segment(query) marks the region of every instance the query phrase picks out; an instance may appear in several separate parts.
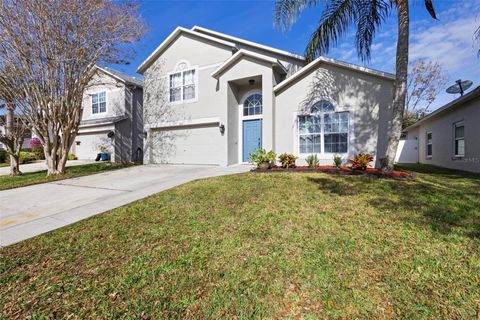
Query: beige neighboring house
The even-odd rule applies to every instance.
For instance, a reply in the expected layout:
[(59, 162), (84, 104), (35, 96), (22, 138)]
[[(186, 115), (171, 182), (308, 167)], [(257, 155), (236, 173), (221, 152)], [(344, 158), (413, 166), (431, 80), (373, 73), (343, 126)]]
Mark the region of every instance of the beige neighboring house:
[(142, 80), (134, 78), (112, 69), (98, 67), (98, 72), (92, 81), (84, 96), (82, 118), (78, 134), (72, 146), (71, 152), (83, 160), (94, 160), (100, 152), (110, 153), (111, 161), (120, 162), (143, 162), (143, 84)]
[(214, 164), (223, 166), (247, 162), (250, 153), (260, 147), (280, 153), (293, 153), (299, 157), (298, 163), (304, 164), (307, 156), (316, 153), (322, 164), (332, 164), (334, 155), (340, 155), (344, 160), (359, 153), (372, 153), (378, 162), (378, 155), (384, 155), (387, 143), (387, 131), (392, 109), (394, 75), (324, 57), (307, 64), (304, 57), (281, 50), (196, 26), (190, 29), (177, 27), (140, 66), (137, 71), (144, 76), (145, 86), (144, 122), (146, 134), (144, 163)]
[[(470, 92), (438, 109), (433, 112), (413, 125), (405, 129), (406, 140), (401, 143), (412, 144), (417, 152), (412, 154), (417, 157), (417, 161), (411, 161), (467, 171), (474, 172), (480, 172), (480, 86)], [(405, 154), (410, 151), (404, 151)]]

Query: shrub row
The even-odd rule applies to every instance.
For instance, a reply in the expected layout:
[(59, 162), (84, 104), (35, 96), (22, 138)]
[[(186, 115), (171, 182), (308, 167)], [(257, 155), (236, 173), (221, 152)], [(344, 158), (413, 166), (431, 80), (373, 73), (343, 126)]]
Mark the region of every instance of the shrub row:
[[(264, 148), (261, 148), (250, 154), (249, 161), (258, 168), (263, 169), (269, 169), (276, 164), (277, 155), (271, 150), (267, 152)], [(367, 168), (373, 160), (373, 155), (360, 153), (352, 159), (348, 160), (353, 170), (366, 170)], [(294, 154), (283, 153), (278, 156), (278, 160), (283, 168), (292, 168), (296, 167), (296, 162), (297, 158)], [(305, 160), (309, 167), (319, 167), (320, 162), (316, 154), (311, 154)], [(333, 165), (337, 167), (341, 167), (344, 161), (340, 156), (336, 155), (333, 159)]]

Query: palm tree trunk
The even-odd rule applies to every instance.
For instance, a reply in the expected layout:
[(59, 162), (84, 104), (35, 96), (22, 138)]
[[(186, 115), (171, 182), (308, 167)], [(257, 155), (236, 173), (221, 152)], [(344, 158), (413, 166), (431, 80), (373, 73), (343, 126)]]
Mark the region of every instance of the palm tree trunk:
[(409, 45), (409, 13), (408, 0), (396, 0), (396, 4), (398, 16), (398, 35), (396, 61), (396, 75), (394, 87), (394, 95), (392, 115), (392, 122), (390, 126), (387, 149), (386, 152), (386, 166), (383, 170), (392, 171), (394, 167), (394, 162), (397, 149), (402, 130), (402, 125), (404, 113), (407, 88), (408, 59)]

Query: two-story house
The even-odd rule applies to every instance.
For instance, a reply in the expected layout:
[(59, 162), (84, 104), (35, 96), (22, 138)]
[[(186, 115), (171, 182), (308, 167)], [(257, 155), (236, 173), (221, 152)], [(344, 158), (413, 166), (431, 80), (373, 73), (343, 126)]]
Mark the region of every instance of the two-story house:
[(142, 162), (143, 158), (143, 83), (140, 79), (134, 78), (112, 69), (97, 67), (98, 71), (96, 75), (92, 80), (84, 96), (82, 116), (78, 134), (72, 146), (71, 152), (76, 155), (78, 159), (85, 159), (92, 160), (96, 159), (98, 153), (103, 152), (109, 153), (113, 162)]
[(394, 75), (323, 57), (307, 64), (304, 57), (281, 50), (200, 27), (189, 29), (177, 27), (139, 67), (137, 72), (144, 75), (145, 89), (144, 120), (146, 135), (144, 158), (145, 163), (170, 163), (227, 165), (247, 162), (251, 152), (261, 147), (274, 150), (277, 154), (286, 152), (297, 155), (301, 164), (308, 155), (317, 154), (322, 164), (331, 164), (334, 156), (339, 155), (346, 159), (360, 152), (383, 155), (387, 144), (387, 132), (392, 108)]

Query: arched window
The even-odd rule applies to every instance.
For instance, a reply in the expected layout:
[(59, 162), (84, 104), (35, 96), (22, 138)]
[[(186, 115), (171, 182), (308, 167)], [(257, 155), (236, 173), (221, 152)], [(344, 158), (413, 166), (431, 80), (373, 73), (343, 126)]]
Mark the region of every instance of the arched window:
[(261, 115), (263, 112), (262, 99), (262, 95), (258, 93), (255, 93), (247, 97), (243, 105), (243, 116)]
[(299, 154), (326, 153), (348, 153), (348, 138), (349, 116), (348, 112), (335, 112), (335, 106), (330, 102), (325, 100), (321, 100), (311, 105), (309, 113), (300, 115), (298, 117)]

